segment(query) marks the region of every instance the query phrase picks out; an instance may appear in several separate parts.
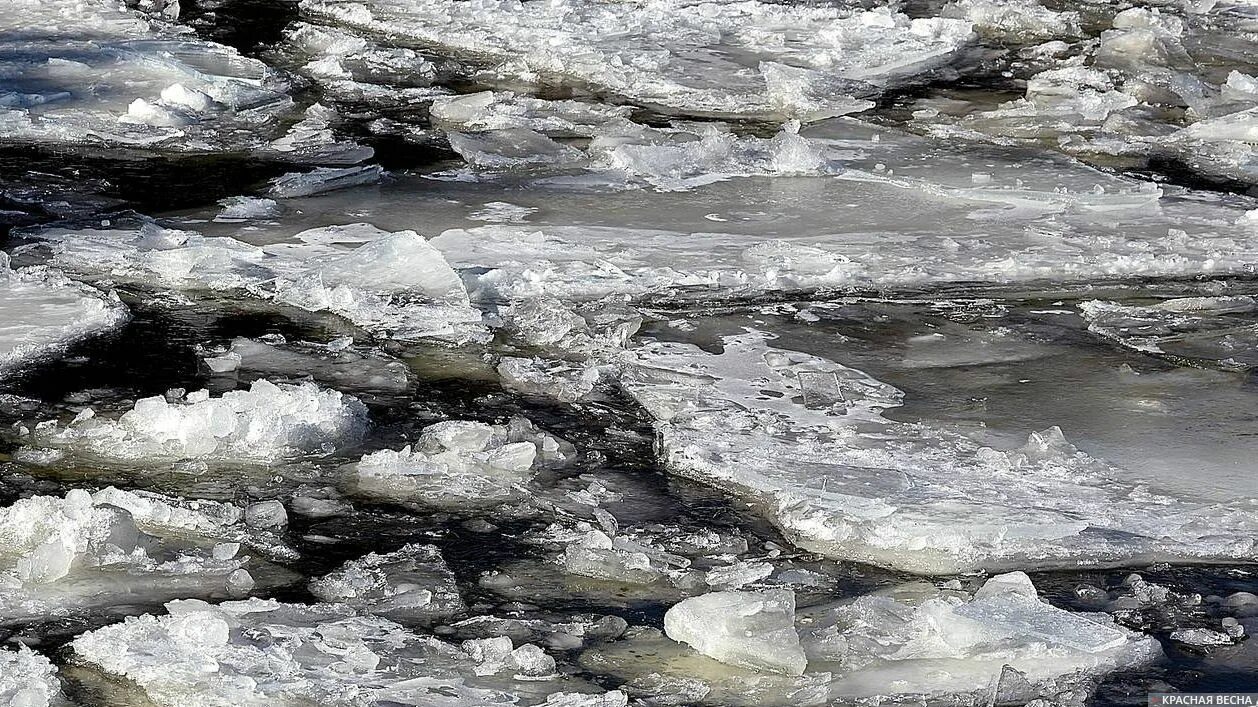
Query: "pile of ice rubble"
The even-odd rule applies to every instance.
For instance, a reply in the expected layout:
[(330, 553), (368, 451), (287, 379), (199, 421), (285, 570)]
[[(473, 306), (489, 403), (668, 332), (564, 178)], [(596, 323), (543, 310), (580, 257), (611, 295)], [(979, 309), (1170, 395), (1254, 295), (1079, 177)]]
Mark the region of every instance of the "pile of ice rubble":
[(62, 688), (54, 667), (48, 659), (22, 645), (16, 651), (0, 649), (0, 703), (17, 707), (61, 707), (68, 704), (62, 693)]
[(1054, 12), (1034, 1), (1010, 0), (999, 2), (964, 0), (948, 5), (944, 15), (968, 17), (981, 32), (1022, 46), (1011, 63), (1019, 74), (1027, 74), (1025, 96), (993, 107), (945, 98), (921, 100), (913, 118), (922, 126), (943, 133), (1007, 141), (1032, 141), (1101, 162), (1117, 158), (1170, 159), (1209, 176), (1253, 184), (1258, 177), (1255, 148), (1258, 116), (1258, 83), (1252, 56), (1253, 16), (1231, 3), (1186, 3), (1110, 10), (1088, 24), (1099, 23), (1099, 36), (1081, 30), (1078, 12)]
[(283, 523), (267, 513), (267, 501), (247, 508), (210, 501), (189, 501), (147, 492), (129, 492), (110, 487), (93, 493), (82, 490), (69, 491), (64, 498), (36, 495), (0, 509), (0, 614), (0, 625), (71, 617), (93, 610), (110, 610), (112, 606), (153, 605), (175, 598), (195, 596), (218, 599), (248, 595), (252, 590), (289, 582), (292, 575), (272, 563), (294, 558), (296, 554), (282, 542)]
[(92, 408), (85, 408), (63, 428), (55, 421), (40, 422), (29, 434), (35, 448), (26, 453), (30, 461), (53, 462), (65, 452), (103, 462), (141, 464), (198, 461), (224, 461), (240, 463), (267, 463), (302, 455), (325, 454), (360, 441), (368, 426), (367, 410), (359, 400), (335, 390), (325, 390), (313, 383), (290, 384), (256, 380), (248, 390), (229, 391), (215, 398), (206, 390), (144, 398), (115, 420), (96, 416)]
[(398, 450), (382, 450), (365, 455), (350, 469), (346, 483), (353, 495), (415, 506), (455, 509), (490, 507), (529, 496), (526, 486), (541, 469), (562, 466), (575, 458), (576, 453), (571, 444), (535, 427), (524, 418), (513, 418), (507, 425), (496, 425), (464, 421), (441, 422), (425, 428), (415, 443)]
[[(369, 38), (384, 37), (396, 45), (419, 48), (465, 62), (467, 77), (484, 85), (571, 86), (679, 114), (765, 118), (825, 118), (870, 106), (858, 100), (946, 69), (973, 37), (969, 21), (952, 19), (914, 19), (883, 9), (866, 11), (814, 6), (793, 6), (753, 1), (726, 3), (661, 1), (605, 3), (571, 0), (541, 4), (486, 0), (470, 4), (448, 0), (401, 3), (382, 1), (305, 0), (300, 7), (305, 18)], [(401, 69), (415, 61), (407, 55), (378, 55), (389, 68)], [(337, 61), (338, 43), (329, 43), (323, 65)]]

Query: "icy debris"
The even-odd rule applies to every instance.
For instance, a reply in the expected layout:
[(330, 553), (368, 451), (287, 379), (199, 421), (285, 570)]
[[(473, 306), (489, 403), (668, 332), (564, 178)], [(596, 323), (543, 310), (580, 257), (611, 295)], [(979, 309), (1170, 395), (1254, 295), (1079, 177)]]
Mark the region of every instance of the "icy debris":
[(600, 184), (605, 187), (648, 186), (660, 191), (683, 191), (735, 177), (823, 175), (836, 173), (840, 168), (829, 161), (820, 147), (799, 134), (799, 121), (788, 121), (774, 138), (735, 135), (726, 124), (678, 122), (667, 128), (646, 127), (622, 118), (610, 118), (602, 126), (573, 126), (573, 131), (584, 130), (592, 138), (584, 151), (527, 127), (512, 127), (476, 133), (449, 133), (450, 146), (477, 172), (487, 177), (506, 170), (532, 172), (548, 178), (552, 172), (568, 173), (578, 169), (588, 173), (587, 184)]
[(582, 306), (567, 302), (555, 297), (543, 296), (515, 300), (498, 311), (504, 329), (523, 343), (547, 351), (560, 351), (589, 356), (593, 356), (623, 349), (641, 325), (642, 317), (621, 298), (609, 298)]
[(575, 451), (571, 444), (539, 429), (523, 418), (513, 418), (507, 425), (495, 425), (465, 421), (449, 421), (427, 426), (416, 442), (398, 451), (383, 450), (366, 455), (351, 468), (346, 482), (354, 493), (365, 497), (453, 509), (492, 506), (527, 495), (525, 487), (541, 468), (566, 464), (575, 458)]
[(561, 565), (567, 573), (602, 580), (631, 584), (671, 583), (682, 586), (686, 585), (691, 574), (685, 570), (690, 563), (687, 559), (668, 553), (654, 544), (647, 544), (627, 535), (610, 536), (602, 530), (592, 529), (581, 534), (566, 546), (560, 558)]
[(1126, 347), (1179, 361), (1202, 362), (1229, 369), (1244, 370), (1258, 365), (1258, 301), (1249, 296), (1174, 298), (1144, 306), (1094, 300), (1081, 303), (1080, 308), (1090, 331)]
[(410, 107), (424, 107), (435, 97), (449, 93), (445, 89), (429, 87), (438, 74), (437, 66), (416, 50), (409, 48), (381, 46), (374, 37), (362, 36), (336, 28), (300, 22), (292, 23), (285, 31), (283, 40), (269, 56), (274, 63), (287, 67), (320, 85), (324, 99), (359, 117), (384, 112), (394, 116)]
[(237, 337), (226, 349), (204, 350), (202, 361), (215, 374), (278, 376), (299, 372), (335, 389), (345, 391), (375, 391), (398, 392), (408, 389), (412, 375), (405, 363), (378, 351), (352, 344), (352, 340), (345, 346), (307, 342), (288, 342), (271, 337), (260, 339)]
[(387, 554), (371, 553), (357, 560), (349, 561), (337, 570), (311, 582), (310, 592), (324, 602), (345, 604), (363, 612), (385, 617), (406, 624), (446, 621), (466, 612), (467, 608), (460, 595), (453, 574), (447, 566), (438, 548), (431, 545), (410, 544)]
[(292, 125), (284, 135), (270, 142), (259, 154), (264, 157), (276, 157), (285, 161), (329, 165), (353, 165), (371, 159), (374, 155), (374, 149), (338, 139), (333, 128), (342, 119), (335, 109), (321, 103), (316, 103), (305, 110), (303, 119)]
[(543, 134), (548, 137), (596, 137), (612, 123), (627, 122), (632, 111), (629, 107), (568, 100), (544, 100), (502, 91), (486, 91), (477, 93), (438, 98), (433, 101), (430, 111), (434, 126), (449, 132), (478, 132), (520, 129)]
[(0, 89), (0, 130), (8, 141), (80, 145), (108, 145), (188, 152), (252, 150), (262, 146), (294, 104), (287, 94), (291, 87), (283, 75), (229, 47), (200, 40), (154, 16), (145, 16), (111, 0), (15, 0), (0, 11), (0, 25), (8, 29), (0, 47), (0, 74), (5, 77)]
[(271, 586), (289, 579), (286, 573), (241, 551), (242, 546), (272, 558), (290, 558), (293, 554), (273, 530), (247, 525), (244, 510), (235, 505), (205, 501), (185, 501), (152, 493), (123, 491), (111, 487), (92, 494), (81, 490), (70, 491), (65, 497), (34, 496), (0, 509), (0, 587), (0, 621), (30, 620), (65, 612), (189, 596), (224, 597), (237, 595), (236, 586), (251, 587), (255, 581)]
[[(550, 698), (578, 700), (567, 692), (598, 694), (599, 690), (580, 681), (553, 674), (553, 661), (533, 645), (512, 649), (509, 638), (504, 646), (513, 660), (498, 660), (501, 641), (458, 647), (429, 636), (417, 634), (381, 617), (357, 615), (344, 605), (326, 604), (307, 606), (254, 599), (211, 605), (197, 600), (167, 603), (168, 615), (134, 617), (78, 637), (71, 645), (77, 658), (109, 678), (126, 678), (129, 690), (157, 704), (175, 706), (219, 704), (249, 705), (316, 704), (344, 706), (369, 704), (426, 705), (438, 704), (537, 705)], [(540, 674), (548, 660), (552, 672)]]
[(491, 616), (475, 616), (449, 625), (456, 635), (467, 638), (488, 638), (506, 636), (515, 644), (533, 643), (556, 650), (574, 650), (598, 643), (614, 640), (624, 634), (629, 625), (624, 619), (614, 616), (583, 615), (565, 617), (560, 620), (503, 618)]
[(273, 180), (269, 191), (270, 195), (279, 198), (292, 198), (305, 197), (354, 186), (374, 184), (382, 180), (385, 173), (379, 165), (364, 165), (340, 168), (330, 167), (318, 167), (309, 171), (288, 173)]
[(722, 662), (753, 670), (801, 676), (808, 663), (795, 628), (795, 596), (789, 589), (758, 592), (715, 592), (683, 600), (669, 609), (664, 618), (665, 631), (669, 638), (689, 645), (699, 652)]
[(15, 650), (0, 649), (0, 704), (16, 707), (59, 707), (67, 704), (56, 669), (48, 659), (24, 646), (20, 646)]
[[(687, 344), (649, 343), (629, 353), (621, 384), (656, 420), (659, 448), (668, 471), (721, 488), (754, 505), (776, 523), (795, 545), (828, 556), (927, 574), (1025, 567), (1108, 566), (1147, 561), (1245, 560), (1255, 558), (1253, 531), (1258, 525), (1258, 506), (1247, 500), (1211, 505), (1181, 499), (1119, 481), (1117, 470), (1076, 450), (1056, 428), (1032, 435), (1024, 447), (1002, 452), (937, 425), (891, 421), (881, 411), (900, 405), (903, 393), (863, 373), (814, 356), (768, 346), (765, 333), (723, 337), (723, 354), (711, 354)], [(808, 409), (799, 372), (832, 372), (844, 396), (826, 409)]]
[(387, 232), (364, 223), (308, 229), (281, 242), (259, 247), (228, 237), (207, 237), (195, 232), (168, 229), (146, 222), (134, 228), (106, 229), (46, 229), (31, 235), (44, 241), (53, 262), (84, 279), (121, 282), (229, 297), (244, 295), (312, 311), (334, 313), (373, 333), (403, 339), (435, 337), (460, 341), (485, 337), (479, 312), (470, 306), (464, 284), (438, 251), (414, 231)]
[(0, 377), (11, 375), (25, 366), (60, 353), (79, 340), (119, 327), (128, 319), (127, 309), (113, 293), (108, 295), (91, 287), (72, 282), (58, 271), (38, 266), (12, 270), (6, 254), (0, 254)]
[(230, 223), (264, 219), (273, 219), (283, 215), (284, 209), (274, 199), (245, 196), (237, 196), (220, 200), (218, 204), (224, 208), (214, 217), (214, 221)]
[(80, 417), (65, 426), (46, 426), (33, 432), (33, 443), (113, 462), (156, 463), (194, 459), (265, 463), (307, 454), (325, 454), (359, 441), (365, 433), (369, 422), (366, 408), (356, 399), (334, 390), (325, 390), (312, 383), (278, 385), (259, 379), (246, 391), (230, 391), (212, 398), (207, 390), (196, 391), (171, 400), (161, 395), (142, 399), (116, 420), (95, 416)]
[[(971, 37), (969, 22), (945, 19), (911, 19), (888, 10), (854, 11), (829, 7), (798, 7), (763, 2), (689, 3), (659, 0), (643, 3), (603, 3), (569, 0), (539, 5), (489, 0), (470, 6), (450, 0), (426, 0), (402, 5), (382, 1), (306, 0), (300, 4), (306, 18), (351, 28), (365, 35), (397, 37), (397, 42), (491, 67), (474, 75), (479, 82), (536, 86), (576, 84), (644, 105), (685, 114), (755, 118), (822, 118), (852, 110), (853, 97), (871, 96), (884, 87), (903, 84), (949, 64)], [(768, 92), (763, 65), (787, 65), (810, 79), (805, 101), (783, 101), (780, 91)], [(816, 102), (819, 97), (836, 94), (834, 108)]]
[(988, 37), (1025, 43), (1068, 37), (1076, 37), (1082, 35), (1079, 13), (1075, 11), (1057, 12), (1049, 9), (1035, 0), (957, 0), (943, 7), (941, 16), (965, 19), (972, 23), (978, 33)]
[(496, 368), (505, 388), (529, 395), (548, 397), (564, 402), (574, 402), (583, 398), (591, 393), (604, 376), (599, 367), (537, 358), (503, 357)]
[(1087, 694), (1110, 671), (1140, 667), (1161, 656), (1157, 641), (1114, 625), (1103, 615), (1069, 613), (1042, 602), (1025, 574), (1013, 573), (992, 578), (973, 595), (920, 582), (796, 611), (790, 593), (722, 592), (688, 599), (671, 608), (665, 618), (667, 634), (675, 639), (679, 617), (687, 619), (695, 648), (709, 656), (733, 662), (733, 667), (698, 657), (693, 650), (647, 630), (586, 650), (579, 661), (585, 668), (625, 680), (624, 691), (652, 704), (753, 705), (823, 705), (871, 699), (955, 704), (984, 703), (997, 690), (1022, 692), (1021, 703), (1040, 698), (1074, 703)]

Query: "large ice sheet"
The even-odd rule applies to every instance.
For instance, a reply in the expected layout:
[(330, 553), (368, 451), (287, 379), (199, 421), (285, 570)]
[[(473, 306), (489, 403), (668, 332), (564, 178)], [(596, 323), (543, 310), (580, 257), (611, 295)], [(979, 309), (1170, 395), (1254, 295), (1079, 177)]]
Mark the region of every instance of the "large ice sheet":
[(24, 367), (41, 359), (55, 355), (81, 339), (118, 327), (128, 319), (127, 309), (114, 294), (108, 295), (92, 287), (73, 282), (57, 271), (42, 267), (11, 269), (6, 255), (0, 258), (0, 377), (12, 374)]
[(318, 227), (266, 245), (256, 245), (230, 237), (206, 237), (196, 232), (167, 229), (147, 221), (134, 227), (89, 229), (53, 228), (33, 233), (45, 243), (53, 262), (89, 282), (101, 280), (229, 298), (242, 295), (315, 312), (331, 312), (378, 336), (405, 339), (433, 337), (463, 342), (484, 337), (479, 312), (469, 306), (463, 283), (437, 250), (414, 231), (385, 232), (368, 224)]
[(1251, 560), (1257, 551), (1252, 534), (1258, 523), (1258, 506), (1251, 500), (1212, 504), (1187, 499), (1122, 479), (1120, 471), (1073, 448), (1056, 428), (1032, 435), (1024, 447), (1006, 450), (988, 447), (943, 426), (892, 421), (882, 411), (901, 405), (903, 393), (859, 371), (810, 355), (772, 347), (762, 332), (722, 338), (723, 353), (713, 354), (689, 344), (649, 343), (628, 353), (622, 385), (654, 416), (665, 466), (673, 473), (708, 483), (752, 503), (800, 547), (835, 557), (928, 574), (1027, 567), (1108, 566), (1147, 561)]
[[(1017, 572), (993, 577), (976, 590), (942, 589), (926, 583), (915, 583), (811, 607), (770, 620), (751, 612), (766, 602), (762, 594), (723, 592), (685, 600), (669, 610), (669, 616), (691, 615), (690, 605), (725, 603), (729, 611), (712, 615), (698, 652), (646, 630), (621, 641), (589, 649), (580, 658), (582, 666), (627, 680), (622, 690), (655, 704), (752, 705), (822, 705), (869, 700), (881, 704), (1023, 704), (1042, 698), (1065, 704), (1083, 703), (1100, 680), (1109, 672), (1142, 666), (1161, 656), (1156, 640), (1117, 626), (1104, 614), (1074, 614), (1042, 602), (1026, 574)], [(788, 657), (798, 671), (770, 671), (773, 660)], [(761, 634), (771, 622), (773, 634), (788, 633), (766, 644)], [(755, 628), (725, 634), (723, 627), (747, 622)], [(775, 608), (795, 605), (788, 593), (775, 601)], [(730, 660), (745, 655), (750, 661)]]
[(470, 75), (483, 83), (511, 83), (535, 86), (571, 85), (668, 111), (702, 115), (819, 118), (851, 111), (851, 96), (867, 96), (949, 65), (971, 38), (970, 24), (963, 20), (909, 17), (883, 9), (866, 11), (819, 6), (794, 6), (752, 1), (725, 3), (654, 0), (647, 2), (591, 2), (579, 0), (543, 3), (491, 0), (467, 3), (450, 0), (306, 0), (300, 4), (306, 17), (390, 38), (395, 44), (422, 48), (484, 67)]
[(271, 136), (278, 136), (281, 120), (293, 107), (288, 79), (259, 61), (242, 56), (233, 49), (201, 39), (157, 16), (147, 16), (116, 0), (15, 0), (0, 8), (0, 26), (5, 29), (0, 44), (0, 129), (5, 141), (137, 147), (185, 152), (244, 151), (263, 147)]
[(345, 706), (370, 704), (425, 705), (569, 704), (613, 707), (624, 695), (608, 694), (602, 703), (599, 690), (581, 681), (556, 674), (554, 660), (532, 644), (513, 649), (508, 637), (467, 641), (460, 647), (426, 635), (415, 633), (383, 618), (359, 615), (340, 604), (297, 605), (255, 599), (212, 605), (196, 600), (170, 602), (167, 615), (134, 617), (77, 638), (72, 645), (76, 657), (110, 677), (127, 678), (131, 694), (171, 707), (293, 705), (317, 704)]
[(230, 391), (213, 398), (207, 390), (196, 391), (171, 400), (161, 395), (142, 399), (115, 420), (96, 416), (89, 407), (63, 428), (54, 422), (38, 425), (30, 441), (37, 446), (113, 463), (152, 464), (193, 460), (264, 464), (298, 456), (325, 454), (356, 443), (365, 435), (369, 421), (366, 409), (356, 398), (309, 383), (280, 385), (257, 379), (248, 390)]
[[(177, 597), (200, 596), (222, 598), (247, 595), (256, 586), (267, 587), (288, 581), (292, 577), (266, 560), (291, 557), (294, 553), (280, 541), (275, 528), (256, 525), (240, 506), (208, 501), (188, 501), (146, 492), (129, 492), (110, 487), (93, 493), (71, 490), (65, 497), (37, 496), (20, 500), (0, 512), (0, 622), (30, 621), (121, 605), (162, 602)], [(250, 557), (250, 549), (262, 557)]]

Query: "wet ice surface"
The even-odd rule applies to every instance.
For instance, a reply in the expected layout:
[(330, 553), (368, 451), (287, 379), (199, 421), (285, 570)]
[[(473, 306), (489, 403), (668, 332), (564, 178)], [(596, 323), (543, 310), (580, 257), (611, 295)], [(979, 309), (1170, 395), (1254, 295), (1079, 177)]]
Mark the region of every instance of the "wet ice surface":
[(0, 284), (0, 704), (501, 704), (587, 706), (851, 704), (1143, 704), (1146, 691), (1247, 689), (1258, 664), (1250, 636), (1258, 629), (1258, 485), (1254, 480), (1255, 253), (1253, 12), (1240, 3), (1070, 6), (1015, 0), (915, 4), (508, 1), (58, 2), (0, 10), (1, 226), (13, 228)]

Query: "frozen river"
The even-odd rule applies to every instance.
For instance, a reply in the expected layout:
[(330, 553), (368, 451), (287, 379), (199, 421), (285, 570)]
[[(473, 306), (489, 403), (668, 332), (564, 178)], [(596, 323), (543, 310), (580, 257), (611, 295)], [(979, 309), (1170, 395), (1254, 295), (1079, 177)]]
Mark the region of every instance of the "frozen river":
[(1148, 693), (1258, 690), (1258, 406), (1258, 7), (1245, 0), (850, 2), (647, 0), (10, 0), (0, 14), (0, 376), (0, 705), (734, 707), (773, 705), (1144, 705)]

